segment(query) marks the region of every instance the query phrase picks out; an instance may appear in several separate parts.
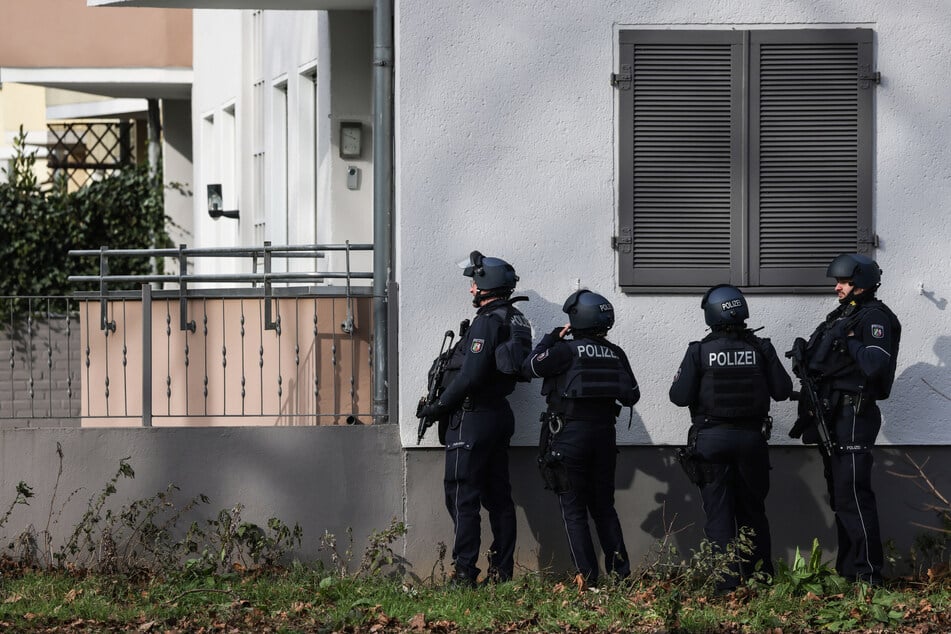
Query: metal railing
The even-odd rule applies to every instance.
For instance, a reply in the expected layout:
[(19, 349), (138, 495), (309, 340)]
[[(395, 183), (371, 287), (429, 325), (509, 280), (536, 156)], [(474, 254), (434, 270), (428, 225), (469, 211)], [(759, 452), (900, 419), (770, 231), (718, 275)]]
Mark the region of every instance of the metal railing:
[(71, 297), (57, 296), (2, 296), (0, 301), (0, 347), (6, 363), (0, 364), (0, 420), (30, 420), (77, 419), (80, 412), (79, 390), (81, 349), (78, 334), (79, 319), (78, 302)]
[[(359, 283), (373, 274), (352, 269), (350, 254), (373, 250), (370, 244), (275, 246), (265, 243), (264, 247), (204, 249), (71, 250), (70, 256), (99, 258), (100, 274), (69, 277), (71, 283), (96, 285), (94, 291), (79, 291), (66, 300), (65, 319), (67, 359), (66, 384), (69, 416), (81, 415), (83, 425), (268, 425), (303, 425), (372, 422), (372, 288)], [(26, 329), (10, 327), (11, 368), (10, 389), (28, 396), (5, 410), (0, 407), (0, 418), (36, 417), (38, 401), (32, 390), (23, 394), (17, 386), (37, 384), (35, 366), (45, 362), (52, 369), (55, 346), (48, 342), (36, 353), (34, 325), (37, 310), (29, 308)], [(173, 258), (179, 269), (175, 274), (112, 275), (108, 263), (115, 258)], [(279, 259), (319, 259), (334, 251), (342, 258), (343, 271), (275, 271), (273, 265)], [(248, 273), (218, 273), (190, 272), (196, 261), (210, 258), (235, 258)], [(47, 405), (41, 415), (63, 418), (62, 411)], [(51, 371), (44, 376), (51, 394), (57, 384)], [(55, 311), (47, 310), (45, 321), (56, 321)], [(15, 360), (15, 349), (31, 350)], [(331, 280), (337, 285), (316, 285)]]

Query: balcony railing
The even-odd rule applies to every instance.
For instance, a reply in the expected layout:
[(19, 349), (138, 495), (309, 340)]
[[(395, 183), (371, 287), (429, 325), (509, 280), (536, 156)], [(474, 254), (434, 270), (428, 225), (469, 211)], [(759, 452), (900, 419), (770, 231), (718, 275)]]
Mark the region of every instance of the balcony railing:
[[(372, 273), (352, 270), (351, 254), (373, 250), (371, 245), (311, 245), (287, 247), (266, 245), (253, 248), (74, 251), (75, 257), (99, 257), (100, 274), (70, 277), (76, 284), (95, 284), (95, 291), (79, 291), (69, 298), (1, 298), (9, 305), (10, 325), (5, 323), (0, 344), (8, 347), (10, 359), (7, 388), (12, 396), (7, 407), (0, 405), (0, 419), (80, 419), (83, 426), (323, 425), (372, 422), (371, 291), (363, 280), (372, 279)], [(110, 275), (108, 262), (116, 258), (174, 258), (179, 274)], [(247, 273), (188, 273), (214, 258), (229, 258), (228, 265)], [(310, 267), (329, 254), (336, 254), (344, 269), (339, 271), (300, 271), (294, 262)], [(275, 262), (289, 270), (275, 271)]]

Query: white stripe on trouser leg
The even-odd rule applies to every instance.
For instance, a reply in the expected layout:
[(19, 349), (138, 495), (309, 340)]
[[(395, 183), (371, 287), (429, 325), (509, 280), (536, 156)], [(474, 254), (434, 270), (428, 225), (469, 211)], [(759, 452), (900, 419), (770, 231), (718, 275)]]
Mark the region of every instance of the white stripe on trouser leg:
[[(858, 497), (856, 485), (857, 477), (857, 472), (855, 458), (855, 453), (851, 454), (853, 477), (853, 494), (859, 519), (862, 526), (863, 532), (865, 539), (866, 562), (868, 566), (870, 577), (874, 571), (869, 555), (870, 549), (868, 534)], [(857, 413), (854, 409), (853, 414), (852, 433), (851, 437), (854, 445), (855, 439), (855, 432)]]
[[(459, 458), (460, 450), (458, 447), (454, 450), (456, 454), (454, 476), (456, 484), (455, 487), (455, 506), (454, 527), (454, 551), (458, 546), (459, 514), (459, 506), (458, 502), (459, 498), (459, 479), (458, 475), (459, 465)], [(459, 425), (459, 437), (461, 441), (463, 431), (462, 426), (465, 413), (463, 412)]]
[(563, 499), (563, 495), (559, 493), (558, 498), (563, 520), (563, 523), (568, 541), (571, 556), (576, 569), (580, 572), (580, 568), (573, 546), (570, 530), (568, 529), (567, 518), (566, 519)]

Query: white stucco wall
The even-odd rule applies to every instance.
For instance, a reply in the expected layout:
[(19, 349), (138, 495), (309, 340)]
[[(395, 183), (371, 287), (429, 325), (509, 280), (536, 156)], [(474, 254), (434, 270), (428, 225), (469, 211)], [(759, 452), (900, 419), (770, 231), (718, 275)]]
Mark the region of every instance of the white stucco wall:
[[(535, 324), (537, 337), (566, 320), (559, 307), (578, 282), (610, 297), (618, 316), (611, 337), (629, 352), (643, 395), (630, 430), (619, 422), (619, 439), (625, 443), (683, 444), (688, 424), (687, 412), (669, 404), (667, 390), (688, 342), (705, 332), (698, 296), (628, 295), (618, 292), (616, 254), (608, 246), (616, 225), (616, 93), (607, 80), (616, 67), (618, 29), (636, 27), (675, 28), (810, 28), (856, 26), (874, 29), (876, 67), (884, 78), (876, 90), (874, 226), (882, 242), (875, 255), (885, 272), (880, 295), (898, 314), (905, 328), (893, 397), (882, 404), (885, 421), (880, 438), (886, 444), (950, 444), (951, 350), (951, 225), (945, 219), (951, 196), (951, 15), (944, 0), (839, 0), (612, 1), (608, 0), (527, 2), (463, 1), (448, 3), (396, 2), (396, 161), (395, 274), (400, 286), (400, 419), (403, 445), (415, 446), (414, 409), (443, 332), (471, 314), (467, 281), (454, 265), (474, 249), (510, 260), (521, 275), (520, 289), (533, 298), (523, 309)], [(781, 354), (796, 336), (806, 336), (835, 304), (830, 295), (750, 295), (751, 327), (763, 326)], [(512, 400), (518, 417), (516, 443), (536, 443), (537, 413), (543, 406), (538, 383), (519, 387)], [(785, 436), (796, 416), (792, 405), (774, 407), (774, 443), (795, 443)]]
[[(260, 244), (263, 239), (275, 244), (372, 243), (372, 194), (373, 180), (371, 140), (372, 13), (364, 11), (348, 11), (331, 14), (321, 11), (264, 11), (256, 18), (248, 11), (196, 10), (194, 20), (194, 95), (193, 124), (195, 155), (195, 244), (204, 247)], [(337, 147), (340, 120), (364, 122), (363, 154), (357, 159), (340, 159)], [(225, 209), (239, 208), (240, 220), (208, 218), (205, 186), (210, 182), (223, 183)], [(263, 124), (264, 196), (254, 193), (255, 119)], [(335, 253), (316, 263), (298, 259), (286, 264), (296, 270), (344, 270), (346, 257)], [(260, 23), (260, 62), (263, 96), (256, 101), (253, 86), (255, 79), (254, 22)], [(199, 266), (203, 271), (233, 272), (241, 265), (228, 259)], [(352, 256), (352, 270), (371, 271), (372, 254), (360, 253)], [(361, 172), (357, 189), (347, 187), (347, 170), (352, 165)], [(286, 263), (275, 259), (274, 270), (281, 270)], [(233, 124), (233, 138), (222, 129)]]

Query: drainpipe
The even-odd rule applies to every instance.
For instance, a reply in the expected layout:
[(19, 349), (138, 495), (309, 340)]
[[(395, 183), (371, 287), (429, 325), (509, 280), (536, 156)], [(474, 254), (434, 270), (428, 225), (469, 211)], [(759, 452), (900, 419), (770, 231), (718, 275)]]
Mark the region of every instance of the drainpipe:
[(376, 423), (388, 422), (388, 313), (387, 296), (388, 284), (391, 278), (391, 221), (393, 200), (393, 0), (374, 0), (373, 19), (373, 83), (373, 154), (374, 176), (373, 207), (374, 236), (373, 277), (373, 416)]

